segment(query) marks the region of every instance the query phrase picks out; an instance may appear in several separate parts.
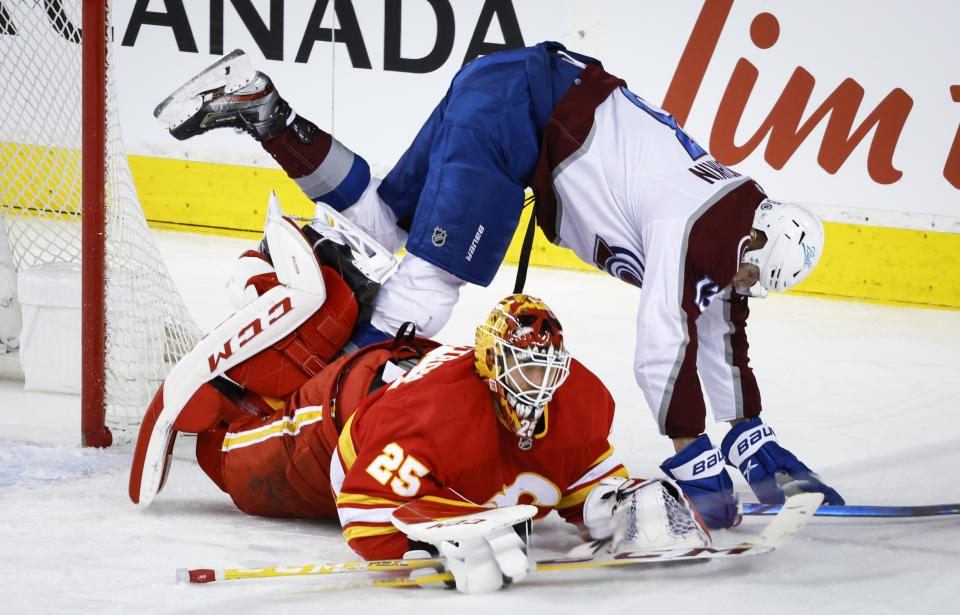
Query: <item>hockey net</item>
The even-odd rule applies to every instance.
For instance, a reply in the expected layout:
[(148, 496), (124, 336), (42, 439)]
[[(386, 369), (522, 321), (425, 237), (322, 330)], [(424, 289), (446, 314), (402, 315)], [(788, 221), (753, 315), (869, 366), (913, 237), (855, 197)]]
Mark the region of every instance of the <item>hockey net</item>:
[[(122, 432), (121, 438), (128, 439), (166, 374), (199, 338), (199, 332), (173, 283), (146, 222), (130, 172), (120, 129), (109, 2), (102, 0), (51, 0), (0, 3), (0, 71), (4, 92), (0, 99), (0, 221), (10, 249), (6, 257), (18, 273), (56, 263), (83, 264), (84, 288), (84, 354), (82, 396), (85, 444), (109, 445), (110, 435), (106, 429), (106, 440), (88, 433), (89, 416), (102, 404), (106, 425)], [(81, 208), (81, 194), (97, 195), (102, 181), (103, 230), (86, 233), (87, 241), (81, 241), (81, 218), (99, 219), (99, 211)], [(98, 149), (104, 152), (103, 177), (82, 164), (82, 153), (95, 154)], [(83, 125), (84, 104), (101, 106), (92, 116), (105, 116), (102, 127)], [(90, 301), (89, 281), (102, 279), (103, 308)], [(100, 102), (93, 103), (85, 89), (104, 92)], [(81, 23), (84, 31), (102, 35), (81, 43)], [(101, 51), (92, 55), (81, 48), (94, 42)], [(103, 347), (103, 366), (89, 364)], [(95, 18), (101, 27), (88, 27)], [(81, 183), (81, 168), (88, 170)], [(88, 335), (94, 338), (92, 353)]]

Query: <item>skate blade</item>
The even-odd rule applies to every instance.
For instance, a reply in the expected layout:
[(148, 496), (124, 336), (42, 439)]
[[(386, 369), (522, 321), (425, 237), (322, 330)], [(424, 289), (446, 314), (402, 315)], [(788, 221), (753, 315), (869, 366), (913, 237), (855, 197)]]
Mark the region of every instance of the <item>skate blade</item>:
[(243, 50), (237, 49), (222, 58), (199, 73), (177, 89), (155, 108), (153, 115), (171, 129), (175, 128), (199, 111), (203, 103), (201, 93), (224, 86), (226, 93), (232, 93), (250, 83), (256, 74), (248, 57)]

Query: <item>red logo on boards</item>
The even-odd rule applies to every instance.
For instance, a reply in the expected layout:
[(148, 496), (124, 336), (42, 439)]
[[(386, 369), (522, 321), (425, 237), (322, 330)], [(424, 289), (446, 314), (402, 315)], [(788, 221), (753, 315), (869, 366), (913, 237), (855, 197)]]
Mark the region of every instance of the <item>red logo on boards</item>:
[[(821, 122), (827, 121), (817, 161), (827, 173), (836, 173), (859, 144), (873, 131), (867, 162), (868, 175), (877, 183), (890, 184), (899, 180), (903, 173), (893, 166), (893, 156), (913, 103), (912, 97), (900, 88), (893, 88), (856, 128), (854, 123), (864, 97), (864, 88), (853, 78), (844, 79), (803, 122), (815, 83), (813, 75), (800, 66), (796, 68), (766, 118), (746, 142), (738, 146), (734, 140), (745, 109), (759, 75), (757, 67), (744, 58), (740, 58), (734, 68), (716, 112), (708, 148), (718, 161), (731, 166), (742, 161), (767, 140), (764, 158), (774, 169), (781, 169)], [(686, 46), (663, 103), (663, 108), (671, 113), (682, 127), (688, 117), (728, 17), (734, 0), (706, 0)], [(750, 35), (752, 42), (760, 49), (768, 49), (778, 41), (781, 25), (773, 14), (765, 12), (757, 15), (751, 24)], [(958, 128), (943, 168), (943, 175), (951, 185), (960, 189), (960, 128)], [(960, 102), (960, 85), (951, 85), (948, 92), (954, 102)]]

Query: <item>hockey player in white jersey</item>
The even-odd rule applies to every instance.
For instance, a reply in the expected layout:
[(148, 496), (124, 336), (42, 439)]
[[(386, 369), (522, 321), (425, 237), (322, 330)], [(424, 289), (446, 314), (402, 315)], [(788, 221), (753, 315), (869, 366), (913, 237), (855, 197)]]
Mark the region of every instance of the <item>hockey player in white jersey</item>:
[[(625, 282), (641, 287), (634, 374), (662, 434), (671, 438), (676, 454), (663, 461), (662, 470), (681, 485), (711, 528), (729, 527), (739, 521), (736, 497), (725, 464), (739, 468), (762, 503), (782, 503), (785, 489), (823, 492), (827, 504), (843, 504), (843, 498), (778, 442), (772, 427), (760, 420), (761, 396), (748, 360), (745, 328), (748, 296), (786, 290), (806, 277), (818, 263), (824, 240), (823, 225), (801, 206), (770, 201), (756, 183), (719, 163), (680, 128), (671, 115), (632, 93), (622, 80), (605, 72), (599, 62), (551, 42), (479, 58), (463, 68), (403, 156), (382, 182), (371, 176), (365, 160), (290, 108), (265, 74), (253, 70), (243, 52), (233, 52), (175, 91), (154, 113), (181, 140), (224, 125), (244, 129), (257, 139), (312, 200), (335, 208), (390, 249), (409, 252), (394, 275), (381, 287), (368, 328), (353, 335), (357, 347), (388, 338), (407, 320), (426, 336), (434, 335), (447, 321), (463, 283), (490, 284), (501, 262), (520, 218), (526, 186), (535, 191), (537, 222), (550, 241)], [(709, 396), (714, 419), (732, 424), (718, 448), (704, 434), (706, 410), (700, 382)]]

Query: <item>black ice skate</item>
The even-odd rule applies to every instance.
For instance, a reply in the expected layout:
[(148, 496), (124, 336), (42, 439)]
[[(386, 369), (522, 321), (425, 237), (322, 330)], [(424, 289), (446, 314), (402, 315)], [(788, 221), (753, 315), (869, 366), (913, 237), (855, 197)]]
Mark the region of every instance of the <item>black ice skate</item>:
[(180, 141), (215, 128), (232, 127), (244, 130), (260, 141), (280, 134), (284, 129), (291, 111), (287, 102), (281, 98), (271, 81), (266, 75), (253, 69), (249, 59), (242, 50), (238, 49), (225, 56), (195, 76), (167, 97), (154, 111), (154, 116), (167, 125), (171, 134)]

